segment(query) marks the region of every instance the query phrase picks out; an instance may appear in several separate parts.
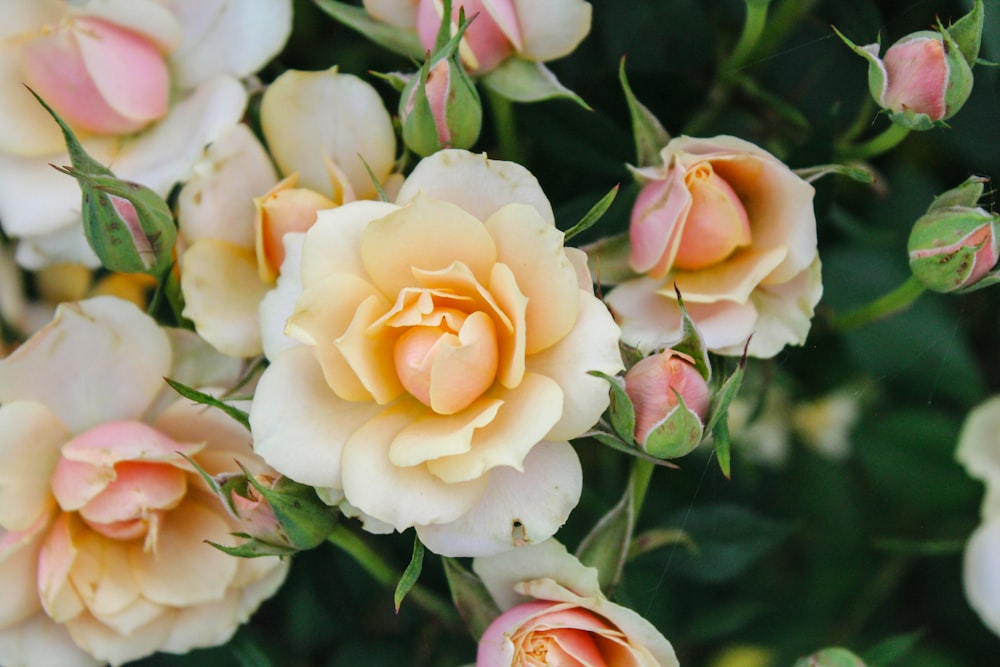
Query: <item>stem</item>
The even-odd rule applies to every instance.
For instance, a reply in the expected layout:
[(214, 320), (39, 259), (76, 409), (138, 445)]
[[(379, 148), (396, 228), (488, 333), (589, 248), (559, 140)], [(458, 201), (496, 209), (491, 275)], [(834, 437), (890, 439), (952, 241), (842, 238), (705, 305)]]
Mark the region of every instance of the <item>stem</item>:
[(498, 157), (502, 159), (517, 162), (524, 162), (518, 138), (517, 126), (513, 103), (507, 98), (484, 86), (487, 101), (492, 111), (493, 122), (498, 149)]
[[(380, 554), (375, 551), (358, 535), (343, 524), (337, 524), (327, 538), (328, 541), (345, 552), (380, 584), (393, 590), (402, 574)], [(462, 627), (453, 606), (442, 598), (417, 584), (408, 593), (407, 598), (426, 611), (437, 617), (447, 626), (454, 629)]]
[(839, 161), (848, 160), (861, 160), (875, 157), (892, 149), (908, 136), (910, 129), (893, 122), (888, 128), (878, 135), (863, 143), (842, 147), (838, 152)]
[(915, 302), (918, 297), (925, 291), (925, 287), (914, 277), (910, 276), (904, 283), (891, 292), (862, 307), (835, 320), (834, 326), (837, 330), (844, 331), (864, 325), (903, 311)]
[(720, 71), (723, 77), (727, 77), (744, 66), (749, 59), (758, 44), (767, 20), (768, 8), (771, 0), (745, 0), (747, 12), (742, 32), (740, 37), (729, 56), (720, 67)]
[(652, 474), (656, 466), (651, 462), (638, 458), (634, 458), (631, 472), (633, 491), (633, 530), (638, 521), (648, 488)]

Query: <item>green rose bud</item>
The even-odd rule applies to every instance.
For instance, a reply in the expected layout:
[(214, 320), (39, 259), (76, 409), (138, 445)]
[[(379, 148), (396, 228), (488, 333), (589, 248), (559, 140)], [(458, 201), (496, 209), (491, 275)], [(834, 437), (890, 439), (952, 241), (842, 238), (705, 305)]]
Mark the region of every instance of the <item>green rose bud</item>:
[(973, 176), (960, 186), (937, 197), (928, 210), (913, 226), (908, 243), (909, 263), (914, 276), (929, 290), (940, 292), (966, 291), (980, 283), (991, 284), (995, 280), (983, 281), (1000, 258), (998, 235), (1000, 228), (1000, 216), (975, 205), (982, 193), (985, 178)]

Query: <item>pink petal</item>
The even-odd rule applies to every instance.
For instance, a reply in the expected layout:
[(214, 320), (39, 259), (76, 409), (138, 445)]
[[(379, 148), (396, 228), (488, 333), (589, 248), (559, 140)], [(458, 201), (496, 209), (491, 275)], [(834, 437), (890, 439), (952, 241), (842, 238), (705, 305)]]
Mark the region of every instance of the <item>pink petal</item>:
[(191, 456), (202, 448), (204, 443), (179, 443), (143, 422), (123, 421), (106, 423), (85, 432), (65, 444), (62, 451), (64, 457), (72, 461), (87, 463), (96, 466), (112, 466), (122, 461), (181, 461), (180, 452)]
[(149, 511), (171, 509), (183, 499), (187, 489), (187, 474), (178, 468), (160, 463), (132, 462), (121, 462), (114, 467), (117, 477), (112, 483), (80, 510), (81, 516), (90, 523), (109, 523), (145, 518)]

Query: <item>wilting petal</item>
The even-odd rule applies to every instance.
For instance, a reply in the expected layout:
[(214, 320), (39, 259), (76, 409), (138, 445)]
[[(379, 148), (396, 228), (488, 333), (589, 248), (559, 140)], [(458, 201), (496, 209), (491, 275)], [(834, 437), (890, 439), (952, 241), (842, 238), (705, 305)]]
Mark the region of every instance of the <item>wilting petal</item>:
[(483, 496), (473, 508), (453, 522), (434, 525), (417, 525), (416, 530), (422, 542), (433, 551), (444, 556), (491, 556), (528, 543), (537, 543), (548, 539), (562, 526), (579, 500), (582, 489), (582, 470), (575, 450), (566, 442), (541, 442), (533, 447), (523, 462), (523, 473), (506, 466), (493, 468), (489, 473), (489, 484)]
[(380, 407), (370, 402), (352, 402), (341, 399), (328, 388), (310, 347), (297, 347), (279, 354), (260, 378), (250, 415), (255, 451), (277, 470), (302, 483), (316, 486), (341, 488), (341, 460), (344, 444), (360, 426), (377, 414)]
[(351, 503), (375, 518), (388, 523), (401, 531), (415, 524), (426, 524), (452, 521), (470, 509), (481, 497), (487, 485), (486, 477), (453, 484), (446, 483), (428, 471), (425, 466), (398, 467), (391, 463), (389, 451), (396, 436), (428, 409), (414, 401), (404, 401), (387, 408), (354, 432), (344, 448), (343, 459), (343, 488)]
[(60, 446), (71, 437), (65, 426), (45, 405), (31, 401), (16, 400), (0, 405), (0, 465), (0, 525), (11, 531), (26, 530), (53, 505), (49, 489), (49, 480), (59, 458)]

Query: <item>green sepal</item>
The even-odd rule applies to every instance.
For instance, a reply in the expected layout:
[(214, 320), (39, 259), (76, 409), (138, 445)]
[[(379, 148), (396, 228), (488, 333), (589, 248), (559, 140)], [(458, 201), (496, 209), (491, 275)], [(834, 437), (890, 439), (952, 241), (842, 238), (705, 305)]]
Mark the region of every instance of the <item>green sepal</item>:
[(245, 538), (247, 541), (237, 546), (227, 546), (207, 540), (205, 542), (220, 551), (234, 557), (249, 558), (272, 556), (282, 557), (292, 555), (297, 552), (296, 548), (268, 543), (252, 537), (245, 533), (230, 533), (235, 537)]
[(497, 67), (480, 78), (483, 84), (503, 97), (516, 102), (528, 103), (557, 98), (569, 99), (590, 111), (591, 107), (575, 93), (561, 84), (550, 70), (539, 62), (510, 57)]
[(392, 51), (414, 59), (423, 58), (425, 51), (419, 38), (415, 33), (403, 30), (377, 20), (372, 17), (361, 8), (333, 0), (314, 0), (317, 6), (327, 14), (344, 25), (360, 33), (372, 41)]
[(397, 584), (394, 594), (394, 604), (396, 613), (398, 613), (402, 603), (406, 596), (416, 584), (422, 571), (423, 561), (425, 549), (418, 536), (415, 535), (413, 549), (410, 562), (406, 568)]
[(674, 288), (682, 320), (681, 339), (678, 343), (671, 345), (670, 349), (688, 356), (692, 359), (695, 367), (707, 383), (711, 380), (711, 366), (708, 354), (708, 349), (704, 339), (694, 322), (686, 310), (680, 290), (675, 284)]
[(605, 431), (600, 424), (598, 426), (583, 434), (579, 437), (590, 437), (611, 448), (623, 453), (643, 460), (658, 466), (676, 469), (680, 467), (668, 460), (656, 458), (650, 455), (634, 444), (621, 439), (619, 436), (609, 429)]
[(685, 530), (678, 528), (654, 528), (635, 536), (632, 540), (627, 555), (627, 562), (639, 556), (664, 547), (678, 544), (683, 546), (694, 555), (700, 553), (697, 544)]
[(310, 549), (324, 542), (338, 522), (338, 515), (318, 497), (313, 487), (296, 482), (285, 476), (280, 477), (271, 488), (264, 487), (237, 460), (237, 463), (247, 476), (247, 480), (269, 503), (282, 530), (292, 545), (299, 550)]
[(827, 175), (836, 175), (845, 176), (855, 181), (867, 184), (875, 183), (876, 178), (875, 173), (869, 168), (859, 165), (843, 164), (831, 163), (793, 170), (795, 174), (807, 182), (811, 183)]
[(444, 571), (454, 605), (465, 626), (473, 638), (478, 641), (490, 624), (500, 615), (501, 611), (479, 577), (465, 568), (455, 558), (443, 558)]
[(165, 377), (164, 380), (169, 386), (182, 396), (198, 403), (219, 409), (239, 423), (249, 431), (250, 429), (248, 413), (239, 409), (220, 400), (211, 395), (197, 390), (178, 381)]
[(564, 233), (564, 241), (569, 241), (574, 237), (588, 229), (598, 222), (614, 201), (620, 189), (620, 184), (617, 184), (605, 195), (574, 225)]
[(381, 80), (391, 86), (397, 92), (402, 92), (412, 80), (415, 75), (409, 74), (405, 74), (398, 72), (390, 72), (386, 73), (370, 71), (371, 75)]
[(858, 55), (864, 58), (869, 63), (868, 80), (870, 94), (881, 107), (887, 85), (886, 81), (887, 75), (883, 63), (879, 57), (881, 46), (880, 37), (877, 37), (875, 43), (859, 46), (852, 42), (835, 27), (831, 26), (838, 37)]
[(598, 580), (601, 590), (607, 594), (620, 582), (624, 566), (628, 556), (635, 519), (634, 474), (631, 474), (621, 498), (612, 509), (602, 516), (580, 543), (575, 554), (582, 564), (596, 568), (598, 572)]
[(669, 142), (671, 137), (651, 111), (636, 98), (628, 82), (625, 69), (625, 57), (621, 57), (619, 71), (619, 78), (628, 107), (632, 125), (633, 134), (636, 150), (636, 163), (638, 167), (661, 166), (663, 162), (660, 156), (661, 149)]
[(699, 416), (688, 409), (677, 389), (672, 389), (679, 403), (648, 433), (644, 447), (645, 451), (652, 456), (663, 459), (679, 458), (688, 454), (700, 444), (704, 433), (704, 428)]
[(706, 423), (706, 431), (712, 434), (716, 455), (720, 468), (727, 479), (731, 477), (730, 442), (727, 415), (728, 409), (731, 403), (736, 396), (744, 378), (747, 360), (748, 340), (742, 356), (735, 371), (727, 378), (713, 395), (710, 404), (708, 416)]
[(981, 45), (984, 22), (984, 9), (983, 0), (976, 0), (972, 10), (947, 28), (947, 32), (954, 41), (961, 53), (970, 68), (974, 66), (977, 62)]
[(635, 412), (633, 404), (625, 389), (625, 384), (623, 378), (615, 376), (611, 376), (599, 371), (589, 371), (588, 374), (606, 380), (610, 386), (610, 400), (608, 410), (610, 424), (618, 436), (626, 442), (634, 442), (635, 422)]
[(972, 175), (964, 182), (958, 186), (936, 196), (928, 208), (927, 213), (942, 209), (954, 207), (976, 207), (982, 197), (985, 185), (990, 179), (982, 176)]

